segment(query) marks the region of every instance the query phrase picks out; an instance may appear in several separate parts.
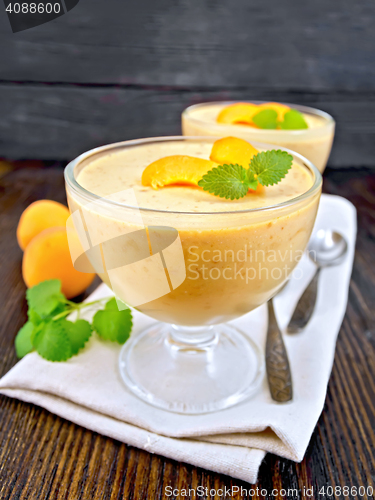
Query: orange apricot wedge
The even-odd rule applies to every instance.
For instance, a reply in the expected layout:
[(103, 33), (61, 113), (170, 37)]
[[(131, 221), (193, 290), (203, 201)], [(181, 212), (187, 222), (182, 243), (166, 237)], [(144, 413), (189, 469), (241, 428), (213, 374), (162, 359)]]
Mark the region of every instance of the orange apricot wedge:
[(198, 186), (198, 182), (206, 173), (217, 165), (212, 161), (194, 157), (182, 155), (174, 155), (162, 158), (154, 162), (147, 166), (142, 175), (142, 184), (145, 186), (150, 186), (155, 189), (170, 185), (183, 185)]
[(236, 103), (225, 107), (221, 111), (217, 117), (217, 123), (234, 124), (241, 124), (252, 125), (252, 117), (259, 111), (259, 107), (257, 105), (250, 103)]
[[(242, 139), (233, 137), (227, 137), (215, 141), (211, 152), (210, 159), (219, 164), (237, 164), (242, 165), (246, 170), (249, 166), (249, 163), (253, 156), (259, 153), (259, 151), (246, 141)], [(264, 188), (260, 183), (255, 191), (258, 193), (262, 192)]]
[(215, 141), (215, 142), (211, 151), (210, 160), (219, 164), (237, 164), (241, 165), (245, 168), (248, 168), (251, 158), (259, 152), (259, 151), (246, 141), (242, 139), (234, 137), (226, 137)]

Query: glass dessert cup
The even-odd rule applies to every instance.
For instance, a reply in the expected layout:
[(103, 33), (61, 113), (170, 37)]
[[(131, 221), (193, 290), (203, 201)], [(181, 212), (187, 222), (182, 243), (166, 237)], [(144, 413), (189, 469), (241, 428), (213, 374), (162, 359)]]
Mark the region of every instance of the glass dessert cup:
[[(295, 162), (311, 176), (311, 187), (301, 195), (276, 205), (252, 209), (220, 212), (177, 211), (138, 207), (135, 198), (130, 195), (126, 201), (115, 196), (100, 197), (81, 186), (77, 181), (78, 174), (97, 158), (130, 148), (171, 141), (179, 142), (182, 146), (190, 141), (197, 141), (196, 137), (165, 137), (123, 142), (95, 149), (80, 156), (66, 167), (65, 174), (68, 203), (73, 216), (78, 213), (84, 218), (84, 232), (77, 231), (90, 265), (122, 301), (158, 321), (139, 333), (134, 333), (121, 350), (119, 364), (119, 373), (126, 386), (141, 399), (162, 409), (180, 413), (199, 414), (227, 408), (244, 400), (256, 392), (261, 384), (264, 369), (263, 352), (251, 338), (252, 324), (245, 333), (225, 322), (236, 319), (264, 303), (277, 293), (290, 275), (306, 247), (313, 227), (321, 193), (321, 175), (314, 165), (300, 155), (289, 151)], [(264, 150), (276, 148), (270, 145), (253, 143), (256, 148)], [(198, 139), (212, 144), (216, 139), (206, 137)], [(126, 265), (122, 268), (119, 261), (127, 254)], [(85, 237), (90, 234), (89, 245)], [(146, 231), (148, 239), (142, 239)]]
[[(210, 102), (193, 105), (185, 109), (182, 114), (182, 132), (184, 136), (213, 136), (220, 137), (233, 136), (244, 139), (251, 143), (255, 141), (276, 145), (283, 148), (290, 149), (300, 154), (312, 162), (322, 174), (326, 166), (331, 151), (335, 129), (335, 122), (332, 116), (327, 113), (311, 107), (286, 103), (281, 103), (298, 110), (314, 123), (318, 125), (311, 128), (299, 130), (278, 130), (260, 129), (245, 125), (217, 123), (216, 118), (221, 109), (235, 103), (235, 101), (229, 102)], [(240, 102), (250, 102), (256, 104), (262, 104), (266, 101), (236, 101)]]

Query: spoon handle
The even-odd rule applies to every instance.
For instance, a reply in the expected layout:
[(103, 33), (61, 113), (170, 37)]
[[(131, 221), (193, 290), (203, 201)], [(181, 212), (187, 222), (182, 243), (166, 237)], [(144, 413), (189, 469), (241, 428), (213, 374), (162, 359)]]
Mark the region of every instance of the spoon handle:
[(313, 313), (315, 306), (317, 297), (318, 283), (320, 271), (321, 267), (318, 267), (312, 279), (300, 298), (294, 311), (291, 319), (287, 327), (287, 333), (293, 334), (301, 332), (305, 327), (309, 321)]
[(268, 381), (272, 399), (281, 403), (290, 401), (293, 397), (292, 380), (288, 357), (281, 333), (275, 316), (272, 298), (268, 303), (269, 320), (266, 344), (266, 368)]

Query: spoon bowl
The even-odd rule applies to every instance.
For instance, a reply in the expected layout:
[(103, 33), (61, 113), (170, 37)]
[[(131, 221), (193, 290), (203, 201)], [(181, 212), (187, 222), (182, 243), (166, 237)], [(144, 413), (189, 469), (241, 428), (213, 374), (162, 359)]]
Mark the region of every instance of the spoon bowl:
[(339, 264), (346, 254), (348, 247), (346, 239), (338, 232), (327, 229), (320, 229), (311, 239), (308, 246), (308, 256), (320, 267), (324, 267)]
[(348, 247), (346, 239), (339, 233), (328, 229), (319, 229), (311, 239), (308, 248), (308, 254), (310, 258), (316, 265), (316, 271), (311, 281), (300, 298), (294, 311), (291, 319), (287, 327), (287, 332), (292, 334), (300, 332), (305, 328), (313, 313), (315, 307), (317, 296), (319, 275), (322, 268), (329, 266), (337, 265), (341, 263), (347, 253)]

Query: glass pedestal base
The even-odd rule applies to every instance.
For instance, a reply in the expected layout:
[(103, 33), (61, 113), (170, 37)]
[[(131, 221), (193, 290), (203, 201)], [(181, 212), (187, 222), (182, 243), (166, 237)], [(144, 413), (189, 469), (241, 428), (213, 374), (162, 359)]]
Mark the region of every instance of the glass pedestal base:
[(232, 326), (223, 324), (212, 327), (195, 328), (191, 327), (181, 327), (158, 323), (139, 334), (130, 338), (121, 350), (119, 363), (120, 373), (127, 387), (140, 398), (155, 406), (169, 411), (188, 414), (196, 414), (216, 411), (230, 407), (249, 397), (258, 390), (264, 374), (264, 357), (260, 348), (248, 337)]

